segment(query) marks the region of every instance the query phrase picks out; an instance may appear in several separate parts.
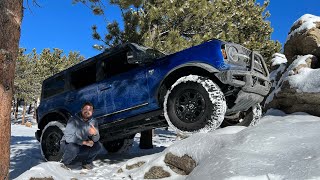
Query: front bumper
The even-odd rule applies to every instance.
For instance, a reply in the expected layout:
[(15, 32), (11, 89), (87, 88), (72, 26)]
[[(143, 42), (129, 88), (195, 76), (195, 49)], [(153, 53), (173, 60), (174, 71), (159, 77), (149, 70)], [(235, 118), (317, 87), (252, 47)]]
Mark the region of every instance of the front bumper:
[(216, 74), (218, 78), (222, 83), (232, 85), (230, 86), (240, 87), (242, 91), (249, 93), (254, 93), (262, 96), (266, 96), (268, 93), (270, 89), (271, 85), (269, 78), (264, 76), (261, 74), (256, 72), (248, 71), (233, 70), (229, 70), (229, 71), (220, 72)]
[(216, 74), (216, 75), (222, 83), (230, 85), (239, 88), (240, 90), (236, 95), (236, 99), (233, 106), (228, 108), (226, 114), (230, 114), (235, 113), (241, 111), (246, 111), (250, 108), (257, 104), (262, 102), (264, 98), (268, 93), (270, 89), (271, 85), (269, 78), (257, 72), (251, 71), (230, 70), (228, 71), (220, 72)]

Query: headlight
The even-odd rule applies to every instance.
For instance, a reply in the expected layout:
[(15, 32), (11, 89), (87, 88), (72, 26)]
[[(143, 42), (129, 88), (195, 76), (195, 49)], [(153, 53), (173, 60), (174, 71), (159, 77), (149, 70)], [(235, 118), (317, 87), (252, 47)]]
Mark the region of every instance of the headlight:
[(227, 53), (229, 58), (232, 60), (237, 62), (239, 60), (238, 51), (236, 47), (232, 46), (231, 46), (227, 48)]

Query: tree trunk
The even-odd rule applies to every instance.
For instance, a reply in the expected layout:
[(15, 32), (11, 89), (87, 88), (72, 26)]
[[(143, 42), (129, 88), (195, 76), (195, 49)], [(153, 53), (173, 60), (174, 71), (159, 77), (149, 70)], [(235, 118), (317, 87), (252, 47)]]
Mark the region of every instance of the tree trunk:
[(22, 120), (21, 124), (24, 125), (25, 125), (25, 121), (26, 109), (26, 105), (24, 102), (23, 109)]
[(14, 118), (15, 116), (15, 122), (17, 122), (17, 120), (19, 109), (19, 105), (20, 101), (17, 97), (16, 106), (15, 113)]
[(32, 107), (32, 103), (29, 104), (28, 112), (26, 113), (31, 114)]
[(0, 0), (0, 101), (1, 99), (0, 108), (0, 150), (0, 180), (8, 180), (9, 178), (10, 147), (11, 128), (10, 123), (10, 113), (12, 100), (13, 90), (13, 84), (15, 68), (15, 61), (17, 57), (18, 53), (19, 42), (20, 36), (20, 29), (22, 18), (22, 5), (23, 0)]

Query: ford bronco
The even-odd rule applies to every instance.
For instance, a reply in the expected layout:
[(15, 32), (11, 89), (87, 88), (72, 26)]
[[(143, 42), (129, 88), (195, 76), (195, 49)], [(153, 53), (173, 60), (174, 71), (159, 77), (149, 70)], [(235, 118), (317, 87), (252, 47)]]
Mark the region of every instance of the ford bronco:
[(220, 40), (214, 39), (170, 55), (166, 55), (156, 50), (131, 43), (124, 44), (108, 50), (50, 77), (43, 82), (42, 88), (41, 101), (37, 111), (38, 130), (35, 135), (41, 144), (41, 149), (45, 159), (59, 161), (62, 155), (60, 148), (60, 140), (69, 117), (80, 111), (82, 103), (88, 101), (94, 104), (95, 108), (94, 117), (99, 123), (99, 128), (101, 136), (100, 141), (109, 153), (122, 152), (132, 145), (134, 135), (139, 132), (155, 128), (170, 126), (180, 133), (206, 132), (221, 127), (236, 125), (248, 126), (256, 123), (261, 115), (261, 108), (259, 104), (267, 94), (270, 88), (269, 73), (263, 58), (260, 54), (237, 44), (225, 42)]

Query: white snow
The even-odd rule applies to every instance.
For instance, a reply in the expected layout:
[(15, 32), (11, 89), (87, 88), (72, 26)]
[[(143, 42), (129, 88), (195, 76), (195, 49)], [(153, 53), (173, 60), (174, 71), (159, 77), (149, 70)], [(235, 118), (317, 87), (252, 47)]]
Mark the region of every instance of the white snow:
[(285, 63), (287, 63), (287, 60), (284, 54), (278, 53), (274, 53), (276, 54), (273, 54), (271, 62), (272, 62), (271, 66), (274, 66), (279, 65)]
[[(179, 180), (186, 179), (190, 180), (223, 179), (233, 180), (240, 179), (270, 179), (274, 180), (287, 179), (320, 179), (320, 173), (319, 169), (320, 159), (320, 133), (319, 129), (320, 125), (320, 118), (303, 113), (286, 114), (278, 110), (269, 110), (257, 126), (248, 128), (240, 126), (229, 127), (220, 129), (206, 133), (198, 133), (193, 135), (186, 139), (175, 142), (175, 135), (171, 130), (157, 129), (155, 135), (154, 140), (155, 148), (150, 150), (141, 150), (137, 148), (137, 143), (135, 143), (132, 151), (124, 155), (107, 155), (106, 153), (93, 162), (97, 166), (93, 171), (75, 170), (66, 170), (60, 167), (60, 163), (54, 162), (44, 162), (39, 158), (40, 152), (37, 141), (31, 136), (35, 129), (17, 125), (12, 126), (12, 136), (21, 136), (28, 139), (29, 146), (33, 147), (32, 154), (23, 153), (29, 161), (36, 161), (38, 165), (25, 172), (18, 177), (15, 179), (29, 179), (32, 177), (50, 177), (61, 180), (68, 180), (72, 178), (83, 179), (143, 179), (144, 173), (148, 171), (151, 167), (156, 165), (162, 167), (172, 175), (169, 179)], [(163, 161), (166, 153), (170, 152), (180, 156), (187, 154), (193, 158), (197, 163), (197, 167), (187, 176), (178, 175), (165, 165)], [(140, 161), (147, 162), (139, 168), (130, 170), (125, 169), (125, 165), (131, 165)], [(29, 147), (15, 145), (14, 148), (21, 148), (21, 152), (27, 151)], [(23, 162), (14, 168), (20, 168), (28, 165)], [(18, 153), (12, 153), (11, 160), (15, 159)], [(124, 171), (121, 173), (116, 173), (120, 168)], [(135, 141), (138, 142), (140, 136), (136, 136)], [(17, 144), (21, 141), (13, 141)]]
[(307, 29), (311, 29), (315, 27), (316, 27), (315, 21), (316, 22), (320, 22), (320, 17), (318, 16), (312, 15), (310, 14), (306, 14), (302, 16), (297, 20), (296, 20), (292, 26), (293, 26), (297, 25), (300, 20), (302, 23), (302, 25), (298, 28), (294, 30), (289, 34), (288, 34), (286, 42), (287, 41), (288, 41), (294, 34), (299, 33), (302, 31), (306, 30)]
[(33, 126), (32, 128), (21, 125), (13, 125), (15, 124), (11, 125), (11, 136), (10, 159), (10, 179), (15, 178), (26, 171), (44, 161), (41, 154), (39, 144), (37, 140), (35, 139), (34, 135), (35, 131), (36, 133), (37, 127)]
[(310, 93), (315, 92), (320, 92), (320, 81), (319, 77), (320, 73), (320, 69), (313, 69), (305, 67), (300, 69), (297, 74), (293, 74), (292, 69), (302, 64), (307, 64), (306, 61), (308, 58), (312, 58), (314, 56), (312, 55), (307, 55), (303, 56), (298, 56), (296, 60), (292, 63), (291, 68), (289, 66), (289, 74), (291, 74), (292, 75), (287, 77), (287, 78), (289, 82), (292, 87), (297, 89), (298, 92), (306, 92)]
[[(274, 81), (272, 87), (275, 87), (274, 91), (271, 92), (267, 98), (265, 104), (267, 104), (272, 101), (274, 97), (277, 93), (281, 91), (281, 87), (284, 81), (288, 81), (291, 87), (292, 88), (296, 89), (297, 92), (301, 92), (312, 93), (320, 92), (320, 81), (319, 77), (320, 73), (320, 69), (313, 69), (306, 67), (301, 68), (296, 74), (295, 74), (293, 70), (302, 64), (307, 65), (306, 61), (308, 58), (312, 58), (315, 56), (311, 55), (305, 55), (303, 56), (297, 56), (297, 60), (296, 58), (288, 68), (287, 69), (285, 64), (281, 64), (278, 69), (277, 69), (270, 73), (270, 79)], [(279, 73), (283, 74), (282, 75), (279, 81), (275, 83), (276, 75)]]
[(320, 79), (319, 77), (320, 73), (320, 69), (316, 69), (304, 68), (300, 70), (299, 74), (297, 74), (288, 77), (288, 82), (289, 80), (290, 85), (296, 88), (298, 92), (302, 92), (315, 93), (320, 92)]

